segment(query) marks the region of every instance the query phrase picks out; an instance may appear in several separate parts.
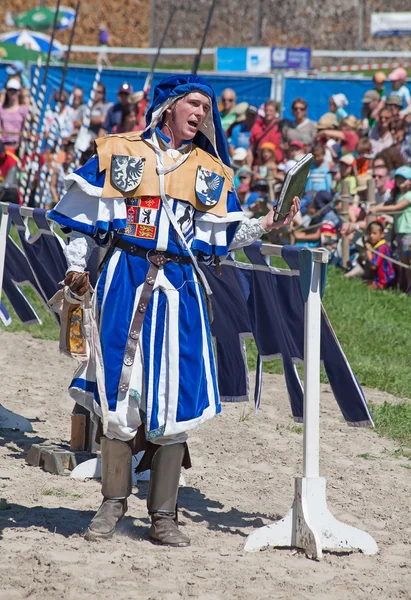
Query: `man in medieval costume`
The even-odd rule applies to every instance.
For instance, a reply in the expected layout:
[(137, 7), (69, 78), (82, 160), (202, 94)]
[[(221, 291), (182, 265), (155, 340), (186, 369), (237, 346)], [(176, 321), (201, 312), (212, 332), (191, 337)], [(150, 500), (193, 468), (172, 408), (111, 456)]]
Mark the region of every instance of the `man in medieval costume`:
[[(145, 450), (140, 469), (151, 469), (147, 504), (152, 523), (149, 534), (152, 541), (170, 546), (188, 546), (191, 540), (177, 527), (177, 497), (181, 466), (190, 467), (186, 432), (221, 412), (209, 323), (210, 290), (198, 262), (217, 263), (231, 251), (251, 243), (273, 228), (289, 223), (300, 206), (297, 197), (286, 220), (274, 224), (272, 211), (260, 219), (246, 219), (233, 188), (233, 174), (214, 92), (204, 79), (196, 75), (181, 75), (165, 79), (155, 88), (153, 102), (147, 113), (147, 127), (143, 133), (107, 136), (96, 140), (97, 153), (81, 168), (66, 178), (67, 193), (49, 215), (71, 234), (65, 253), (68, 265), (65, 293), (84, 307), (87, 356), (76, 371), (69, 390), (72, 398), (90, 411), (92, 419), (99, 423), (102, 465), (102, 503), (85, 534), (88, 539), (109, 538), (127, 509), (127, 498), (131, 492), (131, 463), (134, 452)], [(109, 250), (90, 304), (87, 261), (94, 246), (110, 243)]]

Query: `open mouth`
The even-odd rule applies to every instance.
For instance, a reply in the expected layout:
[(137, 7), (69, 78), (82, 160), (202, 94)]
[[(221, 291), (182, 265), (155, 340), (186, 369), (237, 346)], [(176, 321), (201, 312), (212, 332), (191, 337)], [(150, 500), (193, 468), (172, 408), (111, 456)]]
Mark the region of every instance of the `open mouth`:
[(193, 129), (197, 129), (199, 124), (197, 121), (193, 120), (189, 120), (188, 123), (189, 126)]

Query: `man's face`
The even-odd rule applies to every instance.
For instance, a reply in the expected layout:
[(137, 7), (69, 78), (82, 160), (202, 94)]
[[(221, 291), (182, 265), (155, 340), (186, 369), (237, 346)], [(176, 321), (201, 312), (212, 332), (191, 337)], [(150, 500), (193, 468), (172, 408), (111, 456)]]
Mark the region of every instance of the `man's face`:
[(363, 106), (363, 108), (366, 114), (371, 114), (371, 112), (375, 110), (375, 109), (378, 105), (379, 101), (377, 100), (372, 100), (372, 101), (364, 103)]
[(385, 192), (386, 186), (389, 180), (388, 170), (385, 166), (381, 166), (379, 167), (374, 167), (373, 172), (373, 176), (375, 180), (376, 188), (379, 190), (384, 190)]
[(230, 91), (226, 90), (225, 92), (224, 90), (221, 100), (223, 105), (223, 109), (226, 113), (227, 112), (231, 111), (234, 107), (236, 103), (236, 99), (232, 91)]
[(392, 116), (396, 117), (397, 116), (398, 116), (401, 109), (401, 107), (396, 104), (386, 104), (387, 108), (388, 108), (391, 110)]
[(276, 117), (276, 110), (274, 106), (272, 105), (268, 105), (264, 107), (265, 117), (266, 122), (272, 122)]
[(120, 92), (117, 96), (119, 104), (123, 106), (128, 104), (129, 96), (129, 94), (124, 92)]
[(170, 108), (166, 110), (165, 122), (175, 137), (179, 141), (192, 139), (200, 128), (211, 109), (211, 101), (208, 96), (200, 92), (192, 92), (174, 103)]
[(292, 107), (292, 111), (294, 116), (297, 121), (302, 121), (305, 119), (307, 110), (305, 105), (299, 102), (298, 102)]
[(73, 93), (73, 103), (78, 105), (83, 103), (83, 92), (81, 89), (77, 88), (76, 88)]

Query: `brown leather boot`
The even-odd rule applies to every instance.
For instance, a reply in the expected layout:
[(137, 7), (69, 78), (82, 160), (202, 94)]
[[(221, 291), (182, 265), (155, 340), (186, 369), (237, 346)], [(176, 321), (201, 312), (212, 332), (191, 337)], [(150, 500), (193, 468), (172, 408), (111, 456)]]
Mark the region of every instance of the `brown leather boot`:
[(180, 471), (186, 447), (186, 443), (178, 443), (159, 447), (152, 460), (150, 482), (147, 500), (147, 506), (152, 522), (149, 532), (149, 536), (152, 541), (159, 544), (177, 547), (190, 546), (190, 539), (179, 530), (177, 516), (177, 500)]
[(104, 499), (99, 509), (93, 518), (85, 535), (86, 540), (107, 539), (112, 537), (117, 524), (127, 511), (127, 497), (130, 495), (132, 487), (131, 478), (131, 470), (132, 452), (128, 444), (119, 440), (102, 437), (101, 442), (102, 476), (102, 492)]

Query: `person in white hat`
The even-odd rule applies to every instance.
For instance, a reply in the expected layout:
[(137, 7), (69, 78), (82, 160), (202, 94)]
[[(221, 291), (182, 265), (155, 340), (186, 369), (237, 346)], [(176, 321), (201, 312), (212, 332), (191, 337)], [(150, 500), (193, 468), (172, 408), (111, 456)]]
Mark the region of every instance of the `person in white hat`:
[(329, 99), (329, 110), (336, 115), (339, 123), (348, 116), (348, 112), (344, 109), (349, 103), (347, 97), (342, 93), (332, 95)]
[(21, 81), (17, 78), (12, 78), (7, 81), (5, 99), (3, 104), (0, 108), (0, 138), (8, 147), (17, 147), (19, 143), (24, 121), (28, 111), (28, 106), (19, 104), (19, 94), (22, 88)]

